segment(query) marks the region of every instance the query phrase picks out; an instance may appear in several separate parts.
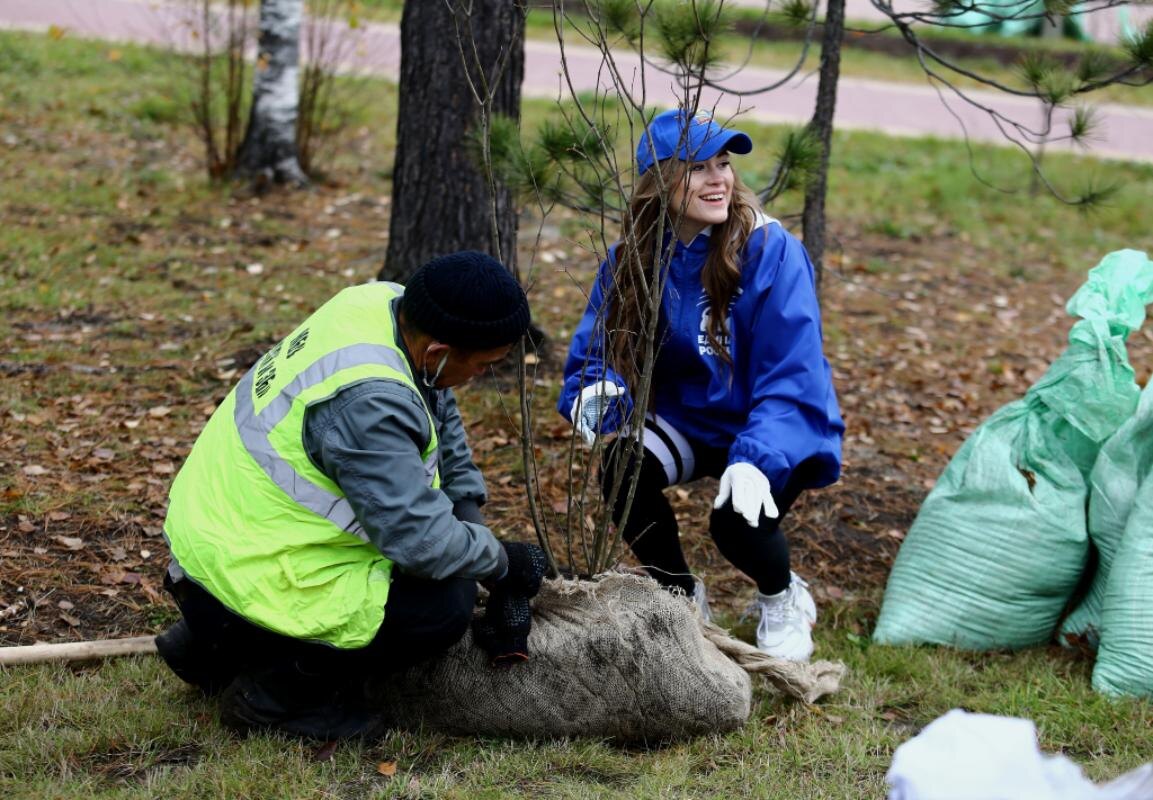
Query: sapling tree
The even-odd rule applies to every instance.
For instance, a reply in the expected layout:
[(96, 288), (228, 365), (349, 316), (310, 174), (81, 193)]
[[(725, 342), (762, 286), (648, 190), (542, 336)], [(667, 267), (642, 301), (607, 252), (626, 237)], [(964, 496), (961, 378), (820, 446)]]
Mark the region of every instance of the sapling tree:
[(320, 168), (318, 154), (345, 126), (347, 118), (340, 103), (335, 101), (335, 76), (358, 37), (353, 0), (262, 0), (258, 19), (254, 19), (255, 0), (186, 0), (182, 25), (194, 43), (189, 102), (193, 126), (205, 150), (207, 172), (212, 180), (236, 177), (299, 186), (308, 185), (308, 175)]
[[(636, 172), (632, 146), (654, 112), (643, 89), (648, 71), (658, 71), (646, 61), (620, 57), (647, 40), (666, 57), (660, 69), (676, 78), (676, 104), (691, 113), (716, 111), (701, 104), (704, 73), (718, 63), (713, 44), (723, 22), (717, 12), (721, 5), (668, 7), (659, 14), (636, 14), (632, 3), (585, 4), (579, 21), (572, 20), (559, 5), (553, 9), (565, 89), (555, 117), (544, 123), (535, 137), (522, 143), (513, 124), (493, 126), (493, 143), (486, 151), (486, 166), (516, 190), (521, 205), (531, 205), (541, 221), (559, 205), (581, 211), (587, 228), (581, 244), (591, 264), (604, 260), (615, 241), (618, 256), (625, 253), (650, 267), (632, 278), (626, 294), (615, 278), (602, 288), (608, 299), (604, 309), (618, 301), (639, 305), (639, 330), (612, 330), (603, 319), (598, 326), (601, 352), (614, 352), (618, 370), (629, 376), (634, 404), (630, 423), (615, 438), (617, 458), (610, 460), (603, 494), (594, 473), (604, 454), (606, 439), (598, 434), (587, 449), (574, 434), (567, 449), (567, 499), (560, 513), (548, 502), (537, 473), (531, 418), (527, 412), (534, 406), (537, 377), (530, 369), (522, 382), (522, 438), (530, 506), (538, 535), (554, 562), (578, 574), (595, 575), (619, 561), (622, 545), (618, 528), (612, 524), (607, 510), (621, 505), (627, 518), (639, 475), (630, 465), (641, 451), (641, 424), (651, 398), (653, 368), (660, 348), (659, 311), (673, 242), (666, 234), (671, 190), (666, 173), (656, 170), (657, 198), (644, 207), (629, 208), (628, 202)], [(792, 131), (784, 137), (764, 198), (771, 199), (800, 181), (813, 158), (812, 136)], [(568, 43), (574, 39), (598, 49), (602, 88), (588, 93), (575, 88), (567, 55)]]
[[(761, 87), (737, 89), (732, 77), (746, 59), (724, 62), (722, 47), (732, 11), (721, 0), (665, 4), (646, 0), (554, 1), (551, 11), (561, 62), (558, 110), (531, 139), (521, 140), (515, 120), (490, 124), (482, 161), (504, 186), (515, 187), (519, 208), (532, 204), (542, 220), (559, 205), (579, 211), (587, 223), (582, 245), (591, 264), (604, 260), (613, 241), (626, 251), (654, 247), (652, 267), (633, 296), (642, 306), (642, 330), (602, 330), (604, 351), (613, 350), (613, 337), (627, 337), (632, 361), (627, 370), (635, 375), (633, 420), (640, 420), (647, 410), (652, 368), (660, 344), (657, 327), (668, 253), (661, 250), (667, 210), (643, 221), (628, 213), (626, 202), (635, 172), (631, 147), (656, 109), (650, 87), (674, 85), (676, 97), (661, 97), (661, 105), (712, 112), (726, 124), (739, 124), (740, 113), (726, 115), (703, 100), (720, 92), (740, 99), (741, 107), (771, 102), (767, 96), (790, 78)], [(621, 549), (620, 537), (605, 511), (623, 497), (626, 516), (637, 477), (625, 468), (640, 448), (640, 424), (628, 425), (615, 445), (625, 456), (616, 460), (605, 500), (592, 478), (605, 444), (601, 436), (586, 450), (574, 435), (568, 449), (568, 499), (561, 514), (553, 511), (537, 478), (530, 417), (536, 377), (530, 370), (522, 384), (523, 452), (534, 525), (554, 560), (579, 573), (595, 574), (616, 562)], [(782, 9), (802, 33), (802, 46), (788, 77), (802, 73), (820, 31), (821, 52), (819, 85), (812, 120), (806, 125), (783, 134), (759, 193), (766, 204), (790, 188), (804, 188), (804, 240), (818, 267), (825, 245), (827, 177), (831, 152), (840, 48), (845, 32), (843, 0), (828, 0), (822, 25), (817, 6), (802, 0), (788, 0)], [(1055, 110), (1070, 100), (1110, 85), (1148, 83), (1153, 51), (1149, 30), (1125, 45), (1120, 63), (1089, 51), (1072, 71), (1040, 58), (1025, 61), (1021, 87), (1006, 86), (989, 77), (980, 81), (988, 87), (1037, 99), (1043, 122), (1040, 127), (1008, 118), (990, 106), (983, 108), (1001, 124), (1007, 140), (1018, 145), (1045, 187), (1062, 200), (1089, 206), (1101, 200), (1106, 191), (1092, 185), (1076, 195), (1061, 191), (1045, 178), (1039, 144), (1064, 138), (1083, 142), (1091, 130), (1092, 114), (1086, 110), (1073, 113), (1067, 130), (1059, 130)], [(956, 80), (976, 75), (970, 68), (938, 54), (918, 26), (929, 17), (897, 12), (884, 0), (875, 0), (913, 49), (931, 81), (967, 102), (980, 102)], [(597, 88), (587, 91), (570, 62), (569, 53), (574, 43), (597, 50)], [(1002, 10), (1001, 15), (1057, 13), (1053, 10)], [(931, 19), (949, 18), (940, 7)], [(531, 285), (532, 264), (524, 275)]]
[[(296, 120), (295, 139), (298, 162), (304, 173), (315, 178), (328, 160), (339, 134), (348, 128), (353, 115), (351, 110), (361, 98), (358, 85), (345, 67), (353, 61), (353, 54), (360, 41), (361, 24), (357, 12), (358, 0), (306, 0), (306, 14), (301, 33), (303, 61), (299, 83), (299, 106)], [(341, 81), (336, 80), (339, 72), (343, 72)]]
[(237, 153), (243, 133), (245, 116), (244, 100), (247, 87), (249, 67), (245, 50), (254, 26), (248, 0), (229, 0), (220, 7), (214, 7), (210, 0), (196, 0), (187, 6), (183, 24), (196, 44), (196, 51), (190, 60), (194, 67), (190, 80), (191, 88), (189, 104), (193, 127), (204, 148), (207, 173), (212, 180), (231, 175), (235, 169)]

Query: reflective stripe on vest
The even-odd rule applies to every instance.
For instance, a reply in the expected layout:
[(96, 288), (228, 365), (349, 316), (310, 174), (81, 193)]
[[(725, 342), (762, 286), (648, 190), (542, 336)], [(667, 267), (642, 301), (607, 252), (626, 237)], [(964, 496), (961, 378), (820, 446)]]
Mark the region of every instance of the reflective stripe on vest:
[[(256, 369), (249, 370), (236, 388), (235, 423), (242, 442), (249, 453), (269, 478), (299, 505), (327, 519), (335, 525), (367, 541), (366, 536), (346, 498), (316, 485), (300, 474), (275, 450), (270, 439), (271, 432), (291, 411), (294, 398), (305, 390), (341, 370), (367, 363), (381, 363), (403, 374), (408, 367), (397, 350), (377, 345), (357, 344), (326, 354), (303, 370), (259, 412), (254, 412), (252, 385), (255, 379)], [(439, 453), (434, 449), (423, 462), (426, 482), (431, 486), (435, 483)]]

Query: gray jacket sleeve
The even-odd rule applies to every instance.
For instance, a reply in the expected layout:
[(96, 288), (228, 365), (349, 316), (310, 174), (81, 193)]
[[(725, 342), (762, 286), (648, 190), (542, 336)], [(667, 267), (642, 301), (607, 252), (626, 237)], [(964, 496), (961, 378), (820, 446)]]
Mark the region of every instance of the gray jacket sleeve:
[(344, 389), (333, 398), (310, 408), (305, 417), (304, 446), (317, 467), (341, 487), (371, 543), (408, 574), (431, 579), (462, 577), (482, 580), (501, 576), (507, 567), (504, 549), (486, 526), (454, 517), (452, 499), (443, 491), (427, 486), (420, 454), (429, 441), (429, 420), (421, 399), (409, 388), (393, 381), (373, 380)]
[(486, 499), (486, 487), (482, 476), (472, 459), (472, 453), (466, 439), (462, 420), (452, 390), (445, 389), (439, 392), (436, 412), (440, 455), (440, 470), (442, 489), (455, 504), (464, 501), (471, 501), (477, 506), (483, 505)]

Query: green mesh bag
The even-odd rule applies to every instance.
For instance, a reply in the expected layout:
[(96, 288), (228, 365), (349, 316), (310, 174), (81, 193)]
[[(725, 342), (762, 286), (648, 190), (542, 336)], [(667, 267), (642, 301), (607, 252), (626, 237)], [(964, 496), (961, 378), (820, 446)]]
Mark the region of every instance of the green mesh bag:
[(1124, 695), (1153, 698), (1153, 476), (1150, 471), (1141, 485), (1113, 560), (1102, 605), (1100, 643), (1092, 680), (1093, 687), (1103, 693), (1116, 696)]
[(1062, 623), (1059, 639), (1063, 644), (1073, 644), (1083, 641), (1095, 648), (1099, 644), (1102, 608), (1111, 569), (1136, 500), (1138, 488), (1153, 464), (1153, 384), (1149, 384), (1142, 394), (1136, 412), (1102, 447), (1089, 478), (1088, 535), (1098, 554), (1096, 569), (1086, 595)]
[(1141, 252), (1127, 250), (1112, 253), (1090, 272), (1087, 281), (1067, 303), (1067, 312), (1082, 319), (1072, 326), (1067, 349), (1023, 398), (1001, 408), (980, 426), (955, 455), (924, 502), (898, 554), (888, 582), (873, 640), (886, 644), (936, 643), (976, 650), (1023, 647), (1048, 641), (1084, 569), (1089, 546), (1086, 525), (1087, 479), (1102, 443), (1134, 413), (1140, 391), (1127, 358), (1125, 339), (1144, 322), (1146, 304), (1153, 299), (1153, 263)]

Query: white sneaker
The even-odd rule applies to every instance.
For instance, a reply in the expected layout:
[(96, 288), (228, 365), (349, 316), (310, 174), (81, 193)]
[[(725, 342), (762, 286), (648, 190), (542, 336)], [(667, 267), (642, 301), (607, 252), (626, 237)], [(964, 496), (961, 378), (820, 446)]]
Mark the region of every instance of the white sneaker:
[(713, 620), (706, 593), (705, 585), (701, 579), (695, 578), (695, 583), (694, 590), (690, 599), (696, 607), (699, 612), (702, 619), (707, 623), (713, 622)]
[(809, 590), (809, 584), (794, 572), (790, 572), (791, 578), (791, 587), (796, 593), (795, 602), (811, 625), (815, 625), (817, 618), (817, 608), (814, 600)]
[(794, 581), (789, 588), (775, 595), (757, 594), (755, 604), (760, 609), (760, 619), (757, 630), (757, 646), (760, 651), (774, 657), (792, 661), (807, 662), (813, 653), (812, 626), (807, 606), (811, 606), (815, 616), (815, 606), (809, 593), (798, 581)]

